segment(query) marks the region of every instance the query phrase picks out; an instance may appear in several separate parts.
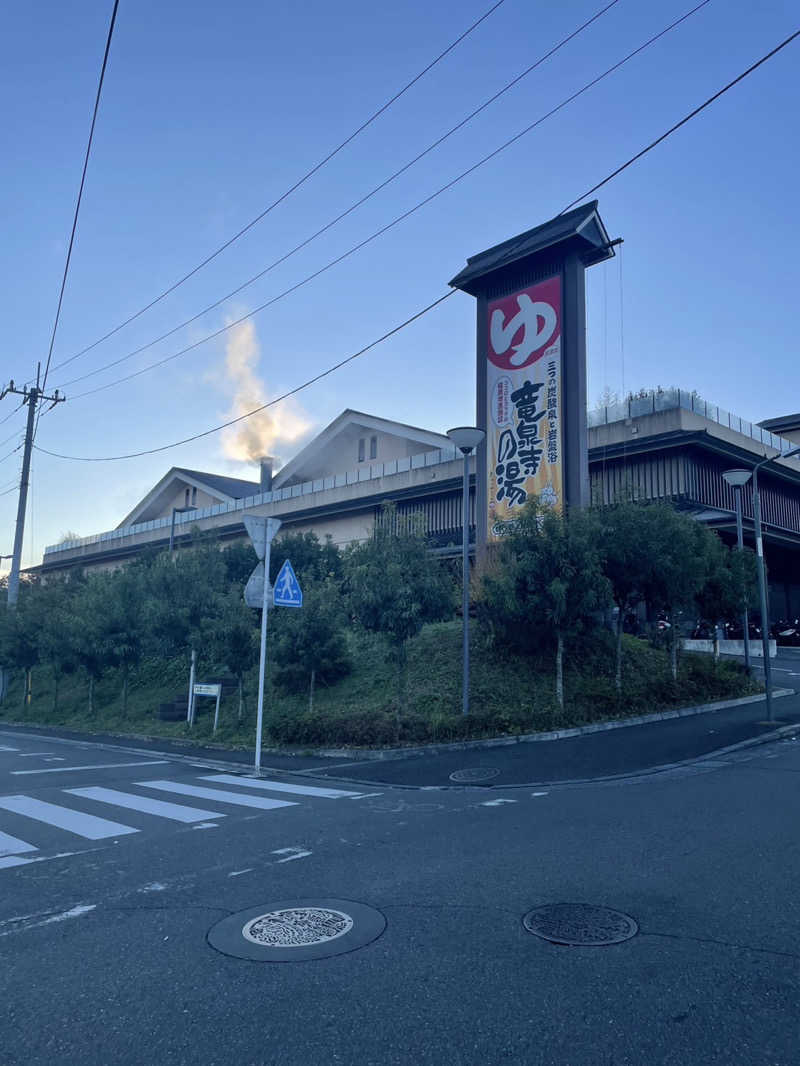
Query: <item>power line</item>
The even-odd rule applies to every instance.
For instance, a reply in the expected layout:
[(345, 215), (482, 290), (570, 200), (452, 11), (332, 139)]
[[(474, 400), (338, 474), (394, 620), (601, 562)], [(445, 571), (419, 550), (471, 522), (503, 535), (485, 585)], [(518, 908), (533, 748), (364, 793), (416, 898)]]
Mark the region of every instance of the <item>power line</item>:
[(165, 451), (216, 433), (249, 418), (258, 413), (271, 407), (304, 390), (364, 354), (403, 329), (452, 296), (458, 290), (451, 290), (405, 320), (369, 344), (298, 386), (278, 397), (242, 415), (209, 429), (172, 443), (134, 453), (107, 457), (91, 457), (71, 456), (53, 452), (36, 445), (36, 450), (48, 455), (67, 460), (89, 462), (105, 462), (136, 458)]
[(2, 425), (9, 420), (24, 406), (24, 402), (20, 402), (15, 408), (0, 421), (0, 425)]
[(595, 185), (580, 197), (569, 204), (558, 214), (562, 214), (598, 190), (692, 119), (712, 103), (792, 42), (800, 35), (800, 30), (797, 30), (760, 59), (719, 90), (660, 136)]
[(231, 291), (168, 331), (111, 362), (62, 383), (59, 387), (63, 389), (121, 364), (173, 335), (240, 293), (328, 231), (385, 188), (504, 95), (552, 56), (616, 5), (620, 0), (612, 0), (591, 17), (486, 100), (458, 123), (387, 178), (307, 238)]
[(77, 199), (75, 207), (69, 243), (56, 312), (41, 389), (45, 391), (55, 341), (70, 263), (87, 170), (92, 146), (95, 127), (115, 22), (120, 0), (114, 0), (114, 4), (99, 78), (91, 123)]
[[(34, 444), (35, 449), (53, 457), (72, 461), (93, 462), (106, 462), (139, 457), (164, 451), (205, 437), (246, 419), (298, 393), (378, 345), (452, 296), (456, 290), (451, 290), (373, 342), (308, 381), (271, 401), (227, 422), (182, 440), (155, 448), (118, 456), (100, 457), (71, 456), (53, 452)], [(707, 106), (780, 51), (800, 35), (798, 30), (720, 90), (669, 130), (608, 177), (578, 198), (569, 207), (579, 202), (603, 185), (692, 118)]]
[(708, 4), (710, 0), (703, 1), (674, 21), (582, 87), (450, 181), (344, 252), (288, 288), (217, 330), (171, 354), (123, 377), (71, 396), (73, 401), (111, 388), (158, 368), (216, 338), (299, 289), (351, 256), (387, 232), (453, 187), (481, 167), (506, 150), (527, 134), (565, 107)]
[(365, 130), (452, 51), (506, 1), (498, 0), (458, 37), (355, 130), (267, 207), (192, 269), (172, 284), (153, 299), (118, 325), (89, 345), (57, 365), (62, 367), (86, 353), (121, 330), (154, 306), (196, 274), (251, 229), (304, 184)]

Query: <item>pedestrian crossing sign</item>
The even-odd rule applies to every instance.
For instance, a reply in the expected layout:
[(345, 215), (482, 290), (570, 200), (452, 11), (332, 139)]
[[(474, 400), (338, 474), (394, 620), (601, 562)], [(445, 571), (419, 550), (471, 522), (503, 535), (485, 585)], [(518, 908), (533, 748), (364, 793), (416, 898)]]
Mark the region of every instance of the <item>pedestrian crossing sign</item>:
[(303, 601), (303, 594), (296, 576), (289, 560), (287, 558), (278, 574), (273, 587), (273, 602), (275, 606), (302, 607)]

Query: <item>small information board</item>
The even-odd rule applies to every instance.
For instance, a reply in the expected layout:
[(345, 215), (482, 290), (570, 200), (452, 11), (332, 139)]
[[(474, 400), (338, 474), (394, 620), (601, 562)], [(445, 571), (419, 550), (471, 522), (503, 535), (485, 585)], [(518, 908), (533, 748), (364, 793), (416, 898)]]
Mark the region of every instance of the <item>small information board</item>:
[(215, 684), (207, 684), (199, 683), (193, 685), (193, 696), (207, 696), (216, 698), (216, 703), (213, 727), (213, 732), (215, 733), (218, 725), (219, 709), (222, 686), (219, 683)]

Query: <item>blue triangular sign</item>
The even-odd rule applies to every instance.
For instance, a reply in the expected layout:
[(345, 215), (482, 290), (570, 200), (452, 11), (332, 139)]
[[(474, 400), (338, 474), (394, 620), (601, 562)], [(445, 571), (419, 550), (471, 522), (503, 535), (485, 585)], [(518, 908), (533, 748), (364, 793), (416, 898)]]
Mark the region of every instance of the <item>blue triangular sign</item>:
[(273, 589), (273, 602), (275, 606), (301, 607), (303, 602), (303, 594), (296, 576), (288, 558), (284, 563), (276, 578)]

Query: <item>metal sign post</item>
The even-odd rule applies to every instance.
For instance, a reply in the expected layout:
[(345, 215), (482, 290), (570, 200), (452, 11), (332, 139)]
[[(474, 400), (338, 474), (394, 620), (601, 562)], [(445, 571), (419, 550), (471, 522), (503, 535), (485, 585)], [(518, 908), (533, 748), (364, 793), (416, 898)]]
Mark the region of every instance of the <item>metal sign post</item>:
[(193, 687), (193, 696), (210, 696), (216, 698), (216, 703), (213, 727), (213, 733), (216, 733), (218, 724), (220, 701), (222, 686), (218, 684), (195, 684)]
[[(255, 761), (254, 766), (256, 774), (260, 774), (261, 766), (261, 755), (267, 636), (269, 592), (269, 574), (271, 543), (281, 524), (280, 520), (275, 518), (264, 518), (252, 515), (245, 515), (244, 523), (260, 562), (256, 570), (263, 569), (263, 576), (260, 605), (262, 610), (259, 671), (259, 685), (256, 736)], [(255, 578), (255, 573), (248, 583), (248, 588)]]

